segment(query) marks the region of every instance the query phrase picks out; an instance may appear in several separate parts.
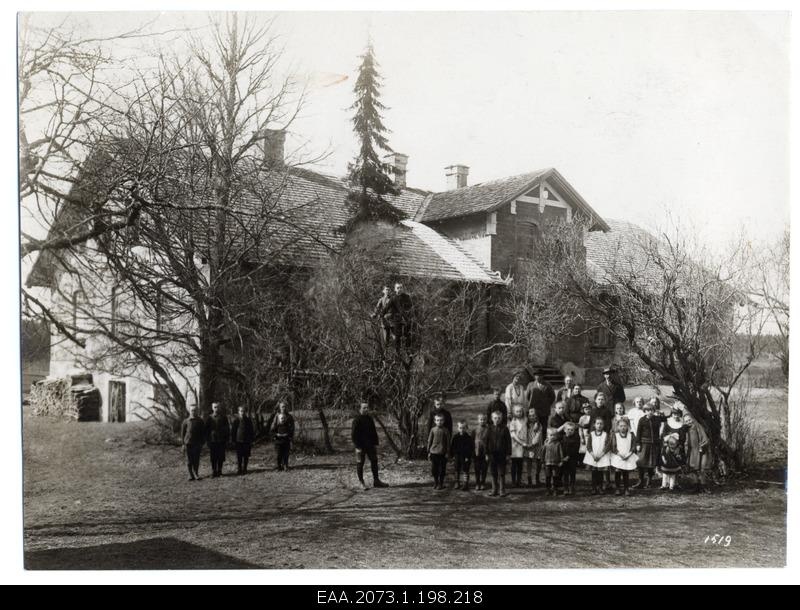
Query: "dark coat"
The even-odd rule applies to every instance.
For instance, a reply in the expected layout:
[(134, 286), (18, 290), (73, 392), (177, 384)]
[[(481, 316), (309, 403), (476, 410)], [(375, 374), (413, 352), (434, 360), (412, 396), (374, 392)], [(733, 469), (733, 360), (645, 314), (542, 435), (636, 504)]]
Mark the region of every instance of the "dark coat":
[(665, 445), (661, 451), (661, 461), (660, 468), (663, 473), (670, 474), (676, 474), (681, 471), (686, 462), (685, 452), (682, 446), (678, 446), (674, 450)]
[(208, 443), (227, 443), (230, 439), (230, 428), (228, 420), (226, 416), (222, 414), (215, 416), (210, 414), (206, 420), (206, 435)]
[(577, 461), (579, 459), (581, 442), (579, 435), (577, 433), (571, 436), (563, 436), (561, 441), (564, 451), (565, 457), (571, 460)]
[[(286, 415), (286, 423), (290, 429), (289, 433), (291, 438), (293, 438), (295, 430), (295, 421), (292, 415), (287, 412)], [(271, 436), (274, 436), (275, 432), (275, 429), (278, 424), (278, 412), (276, 411), (272, 418), (269, 431)]]
[(572, 388), (568, 388), (566, 385), (557, 391), (555, 400), (556, 402), (563, 401), (567, 401), (570, 397), (571, 391), (572, 393)]
[(623, 386), (613, 381), (609, 384), (605, 379), (597, 387), (595, 397), (602, 392), (606, 397), (606, 404), (612, 407), (617, 403), (624, 403), (626, 399), (625, 391)]
[(507, 424), (508, 420), (508, 408), (505, 403), (502, 399), (493, 399), (488, 405), (486, 411), (487, 420), (487, 424), (491, 424), (492, 420), (492, 413), (495, 411), (499, 411), (502, 416), (501, 420), (503, 424)]
[(452, 436), (450, 447), (450, 454), (454, 457), (468, 458), (472, 456), (473, 450), (473, 438), (469, 433), (465, 432), (466, 433), (457, 433)]
[(604, 422), (604, 431), (611, 433), (612, 432), (611, 425), (614, 415), (613, 409), (606, 406), (601, 408), (594, 406), (590, 414), (590, 430), (594, 430), (594, 424), (597, 419), (602, 419)]
[(407, 293), (395, 294), (390, 296), (389, 302), (385, 310), (384, 318), (390, 325), (395, 326), (412, 323), (413, 315), (413, 302), (411, 297)]
[(554, 428), (558, 429), (562, 427), (568, 420), (565, 416), (554, 414), (549, 417), (547, 424), (547, 428)]
[(543, 382), (541, 386), (537, 386), (535, 382), (531, 382), (526, 389), (529, 407), (534, 409), (540, 420), (546, 419), (550, 414), (551, 408), (555, 401), (555, 391), (549, 383)]
[(659, 431), (663, 418), (654, 415), (649, 419), (645, 416), (641, 417), (638, 423), (636, 433), (637, 443), (641, 445), (648, 444), (660, 445), (660, 440)]
[(351, 438), (354, 446), (358, 449), (368, 449), (379, 445), (379, 439), (374, 420), (369, 414), (357, 414), (352, 421), (351, 434)]
[(487, 441), (487, 453), (491, 454), (494, 453), (509, 456), (511, 453), (511, 437), (508, 427), (502, 424), (496, 425), (492, 425), (488, 426)]
[(230, 429), (232, 441), (239, 443), (252, 443), (255, 437), (255, 429), (253, 421), (251, 417), (247, 415), (240, 417), (238, 415), (233, 418)]
[(429, 431), (434, 428), (434, 417), (437, 415), (444, 415), (444, 420), (443, 427), (447, 429), (452, 436), (453, 424), (452, 417), (450, 413), (446, 408), (442, 408), (437, 411), (435, 408), (431, 408), (428, 419), (428, 429)]
[(180, 435), (181, 441), (183, 445), (202, 445), (205, 441), (206, 437), (205, 430), (205, 422), (199, 417), (189, 417), (182, 422)]
[(583, 405), (589, 404), (589, 399), (582, 395), (578, 396), (574, 396), (568, 399), (565, 404), (565, 413), (569, 420), (577, 424), (580, 418), (583, 414)]
[(288, 419), (283, 423), (278, 423), (276, 418), (276, 421), (272, 429), (274, 440), (280, 442), (289, 442), (293, 440), (294, 432), (294, 427), (289, 423)]

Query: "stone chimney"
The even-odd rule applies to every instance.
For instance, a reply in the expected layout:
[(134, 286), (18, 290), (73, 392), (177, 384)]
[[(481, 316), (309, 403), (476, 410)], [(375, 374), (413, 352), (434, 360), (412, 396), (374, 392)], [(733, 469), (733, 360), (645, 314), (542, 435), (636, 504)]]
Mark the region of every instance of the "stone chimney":
[(276, 167), (283, 166), (285, 161), (284, 156), (284, 151), (286, 132), (282, 130), (265, 129), (264, 132), (263, 148), (265, 165), (269, 167)]
[(384, 162), (391, 166), (392, 175), (395, 186), (401, 188), (405, 188), (407, 185), (406, 177), (407, 173), (408, 155), (395, 152), (384, 156)]
[(450, 190), (466, 187), (468, 181), (469, 167), (465, 165), (452, 165), (445, 168), (447, 180), (447, 189)]

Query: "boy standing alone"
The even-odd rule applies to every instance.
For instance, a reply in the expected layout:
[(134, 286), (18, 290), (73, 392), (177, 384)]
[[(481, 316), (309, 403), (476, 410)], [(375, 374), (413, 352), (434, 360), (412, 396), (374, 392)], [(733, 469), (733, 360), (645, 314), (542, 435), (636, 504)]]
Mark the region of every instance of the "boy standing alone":
[(367, 400), (362, 400), (359, 405), (359, 413), (352, 421), (351, 438), (355, 449), (357, 461), (357, 474), (359, 482), (364, 490), (368, 489), (364, 481), (364, 466), (366, 458), (369, 458), (373, 479), (373, 487), (380, 488), (389, 486), (379, 480), (378, 467), (377, 448), (379, 444), (378, 436), (374, 421), (369, 412), (369, 404)]
[(439, 490), (443, 489), (446, 471), (447, 457), (450, 445), (451, 437), (450, 432), (444, 427), (445, 419), (441, 413), (434, 416), (434, 424), (429, 433), (427, 444), (427, 450), (429, 459), (432, 465), (432, 475), (434, 479), (434, 490)]
[(181, 429), (181, 440), (187, 460), (190, 481), (199, 480), (199, 466), (202, 447), (205, 440), (205, 426), (203, 421), (198, 415), (198, 407), (194, 405), (189, 408), (189, 417), (182, 422)]

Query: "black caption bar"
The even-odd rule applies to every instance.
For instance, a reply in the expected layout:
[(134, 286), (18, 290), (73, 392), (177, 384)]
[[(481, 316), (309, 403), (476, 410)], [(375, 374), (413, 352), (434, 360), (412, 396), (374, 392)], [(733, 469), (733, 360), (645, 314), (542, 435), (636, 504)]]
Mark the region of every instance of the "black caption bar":
[[(409, 586), (387, 585), (385, 586), (302, 586), (303, 591), (301, 596), (304, 600), (322, 607), (340, 608), (350, 606), (411, 607), (458, 606), (473, 607), (484, 606), (490, 601), (498, 602), (498, 587), (460, 586)], [(308, 599), (309, 594), (313, 594), (313, 599)]]

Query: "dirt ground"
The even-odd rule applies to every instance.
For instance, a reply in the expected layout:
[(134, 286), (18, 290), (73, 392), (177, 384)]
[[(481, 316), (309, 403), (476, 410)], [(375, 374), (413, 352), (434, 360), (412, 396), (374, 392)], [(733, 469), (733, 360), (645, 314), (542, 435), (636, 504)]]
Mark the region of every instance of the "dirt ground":
[[(25, 562), (28, 569), (308, 568), (434, 568), (779, 567), (785, 564), (786, 501), (781, 453), (747, 481), (715, 488), (711, 496), (645, 491), (628, 498), (586, 495), (587, 473), (580, 473), (578, 496), (550, 498), (542, 490), (514, 489), (507, 498), (490, 498), (484, 492), (432, 491), (426, 462), (395, 462), (383, 455), (381, 476), (391, 488), (365, 491), (358, 489), (350, 451), (327, 456), (293, 456), (291, 472), (274, 472), (272, 446), (256, 446), (249, 475), (188, 482), (180, 449), (144, 443), (141, 424), (79, 424), (24, 416), (24, 528)], [(785, 438), (786, 394), (768, 400), (769, 435)], [(484, 400), (481, 396), (452, 403), (454, 416), (472, 417)], [(706, 542), (707, 535), (731, 536), (728, 547)], [(226, 472), (235, 470), (235, 456), (229, 455)], [(201, 474), (208, 473), (207, 454), (203, 455)]]

